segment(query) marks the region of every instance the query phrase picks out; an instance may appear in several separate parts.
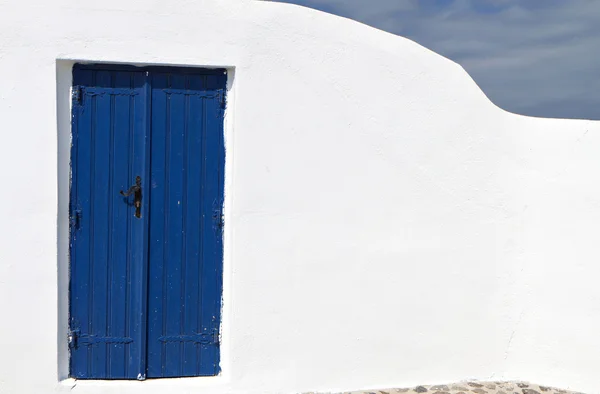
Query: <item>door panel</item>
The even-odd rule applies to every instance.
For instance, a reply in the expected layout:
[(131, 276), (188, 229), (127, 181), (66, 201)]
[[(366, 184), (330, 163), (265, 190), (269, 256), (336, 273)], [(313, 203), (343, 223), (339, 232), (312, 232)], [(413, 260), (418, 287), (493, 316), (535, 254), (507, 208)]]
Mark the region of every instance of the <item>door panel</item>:
[[(222, 286), (222, 215), (224, 168), (223, 116), (226, 76), (223, 70), (213, 70), (93, 65), (76, 65), (73, 74), (74, 79), (71, 205), (70, 360), (70, 376), (81, 379), (139, 379), (163, 377), (216, 375), (219, 371), (219, 333)], [(140, 176), (141, 195), (133, 187)], [(141, 199), (139, 217), (135, 203), (138, 195)]]
[(71, 375), (80, 379), (91, 378), (105, 379), (134, 378), (144, 373), (145, 342), (144, 261), (146, 217), (136, 218), (130, 199), (122, 196), (119, 192), (128, 189), (137, 175), (144, 176), (146, 155), (147, 113), (147, 91), (145, 74), (141, 72), (96, 71), (76, 68), (74, 72), (74, 89), (77, 97), (73, 103), (73, 125), (71, 215), (72, 219), (71, 234), (70, 328), (72, 332), (71, 351)]
[(148, 377), (201, 376), (218, 374), (219, 353), (218, 334), (220, 317), (222, 249), (215, 253), (221, 242), (220, 215), (223, 183), (222, 98), (225, 81), (224, 75), (178, 74), (164, 72), (152, 74), (152, 133), (150, 259), (148, 347)]

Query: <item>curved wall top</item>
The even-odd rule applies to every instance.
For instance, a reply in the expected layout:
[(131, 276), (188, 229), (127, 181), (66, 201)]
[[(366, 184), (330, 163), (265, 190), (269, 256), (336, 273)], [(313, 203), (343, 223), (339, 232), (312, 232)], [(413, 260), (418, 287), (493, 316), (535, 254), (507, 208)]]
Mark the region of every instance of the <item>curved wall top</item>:
[[(465, 379), (522, 380), (591, 392), (600, 392), (597, 376), (600, 359), (600, 173), (600, 122), (539, 119), (510, 114), (493, 105), (460, 66), (410, 41), (342, 18), (291, 5), (249, 1), (173, 1), (111, 0), (89, 3), (72, 0), (0, 2), (0, 175), (4, 188), (0, 196), (0, 229), (5, 239), (0, 250), (0, 309), (4, 315), (0, 329), (0, 389), (10, 393), (74, 392), (79, 393), (186, 393), (263, 393), (341, 390), (451, 382)], [(226, 121), (227, 165), (222, 373), (220, 377), (136, 382), (76, 382), (66, 379), (67, 227), (70, 66), (77, 61), (229, 67), (230, 74)]]

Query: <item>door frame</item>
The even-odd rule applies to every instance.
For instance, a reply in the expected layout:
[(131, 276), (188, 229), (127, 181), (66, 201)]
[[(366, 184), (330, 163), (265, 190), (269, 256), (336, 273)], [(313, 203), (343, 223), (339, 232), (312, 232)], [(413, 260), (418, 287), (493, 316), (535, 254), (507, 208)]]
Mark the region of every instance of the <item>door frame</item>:
[[(225, 224), (222, 233), (223, 240), (221, 326), (220, 331), (220, 363), (221, 371), (218, 376), (181, 378), (176, 380), (188, 381), (192, 379), (200, 379), (204, 381), (218, 381), (228, 378), (231, 363), (229, 338), (231, 315), (230, 301), (231, 293), (231, 258), (232, 228), (228, 224), (232, 218), (232, 182), (234, 134), (235, 72), (235, 66), (186, 64), (181, 66), (138, 63), (124, 64), (118, 61), (102, 63), (87, 60), (57, 59), (56, 64), (57, 157), (57, 184), (58, 188), (57, 211), (57, 363), (57, 380), (66, 384), (74, 384), (75, 379), (69, 377), (69, 349), (68, 345), (69, 323), (69, 298), (70, 264), (69, 248), (70, 238), (70, 216), (69, 212), (71, 179), (72, 99), (73, 68), (77, 63), (96, 67), (110, 69), (148, 71), (152, 69), (178, 71), (205, 68), (209, 69), (224, 68), (227, 75), (226, 90), (227, 98), (223, 121), (223, 133), (225, 153), (223, 213)], [(137, 383), (130, 380), (118, 380), (116, 384), (125, 385)], [(78, 385), (86, 382), (79, 380)]]

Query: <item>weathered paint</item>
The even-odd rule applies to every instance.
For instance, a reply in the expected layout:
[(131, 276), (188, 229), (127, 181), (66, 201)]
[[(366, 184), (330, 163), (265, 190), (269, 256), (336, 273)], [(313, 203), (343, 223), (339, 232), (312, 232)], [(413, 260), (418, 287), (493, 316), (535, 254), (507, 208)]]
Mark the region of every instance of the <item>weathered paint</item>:
[(151, 158), (150, 244), (148, 352), (148, 378), (192, 376), (213, 376), (219, 372), (219, 336), (222, 289), (222, 231), (213, 215), (215, 209), (221, 209), (223, 202), (224, 162), (223, 127), (223, 103), (218, 93), (225, 89), (226, 77), (224, 69), (214, 70), (190, 70), (186, 75), (176, 71), (151, 72), (152, 107)]
[[(129, 198), (121, 194), (133, 184), (136, 176), (147, 180), (149, 158), (147, 152), (149, 121), (149, 86), (145, 72), (103, 69), (76, 66), (73, 71), (73, 90), (78, 92), (72, 99), (72, 137), (71, 162), (72, 179), (70, 204), (71, 216), (78, 217), (71, 227), (69, 307), (70, 353), (70, 376), (78, 378), (116, 379), (123, 378), (135, 379), (139, 375), (145, 375), (146, 363), (146, 308), (148, 209), (147, 203), (140, 218), (136, 218)], [(149, 195), (148, 183), (144, 182), (142, 195)]]
[(219, 335), (222, 286), (222, 237), (220, 216), (214, 217), (215, 210), (220, 212), (223, 201), (224, 153), (223, 142), (223, 117), (225, 70), (140, 68), (114, 66), (76, 65), (74, 71), (73, 119), (71, 216), (76, 218), (71, 227), (70, 296), (70, 376), (80, 379), (140, 379), (148, 378), (216, 375), (219, 370)]

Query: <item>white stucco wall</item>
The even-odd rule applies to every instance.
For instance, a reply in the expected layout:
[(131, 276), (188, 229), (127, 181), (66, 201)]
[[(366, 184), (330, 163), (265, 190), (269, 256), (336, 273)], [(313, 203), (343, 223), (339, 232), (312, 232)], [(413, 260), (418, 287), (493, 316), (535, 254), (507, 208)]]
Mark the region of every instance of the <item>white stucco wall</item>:
[[(493, 105), (460, 66), (410, 41), (343, 19), (291, 5), (246, 1), (38, 0), (0, 1), (0, 235), (0, 393), (284, 393), (384, 387), (478, 379), (519, 379), (599, 394), (600, 390), (600, 181), (600, 122), (535, 119), (509, 114)], [(67, 229), (70, 66), (77, 61), (229, 67), (230, 73), (226, 127), (227, 169), (222, 375), (214, 378), (171, 379), (140, 382), (77, 382), (66, 378)]]

